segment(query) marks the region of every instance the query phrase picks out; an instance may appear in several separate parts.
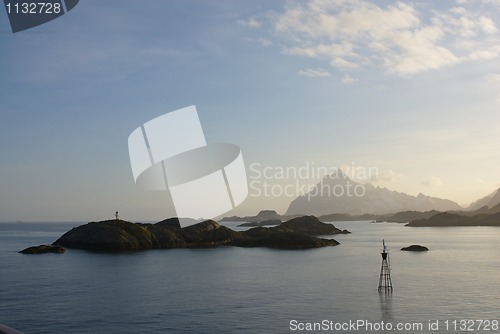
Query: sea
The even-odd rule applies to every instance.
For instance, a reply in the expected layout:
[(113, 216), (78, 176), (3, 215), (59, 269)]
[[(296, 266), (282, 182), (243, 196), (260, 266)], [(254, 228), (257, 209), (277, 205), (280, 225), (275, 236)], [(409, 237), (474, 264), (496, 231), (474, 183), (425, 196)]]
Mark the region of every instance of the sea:
[[(280, 250), (264, 248), (223, 247), (207, 249), (177, 249), (108, 254), (69, 249), (63, 254), (24, 255), (17, 252), (29, 246), (50, 243), (79, 223), (0, 223), (0, 323), (14, 328), (26, 334), (97, 333), (107, 334), (130, 333), (472, 333), (500, 333), (500, 227), (468, 227), (416, 228), (394, 223), (352, 222), (333, 222), (336, 227), (350, 230), (351, 234), (327, 236), (340, 242), (339, 246), (308, 250)], [(377, 288), (380, 274), (382, 239), (389, 248), (393, 293), (379, 293)], [(399, 249), (412, 244), (421, 244), (431, 249), (425, 253), (404, 252)], [(226, 226), (236, 229), (239, 223), (227, 222)]]

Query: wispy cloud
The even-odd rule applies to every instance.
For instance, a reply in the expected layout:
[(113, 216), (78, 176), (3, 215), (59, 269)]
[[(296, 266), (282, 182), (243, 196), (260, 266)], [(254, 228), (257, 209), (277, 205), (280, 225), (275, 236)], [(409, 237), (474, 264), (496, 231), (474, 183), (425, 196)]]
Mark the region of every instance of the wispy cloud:
[(328, 71), (324, 69), (320, 68), (315, 68), (317, 69), (310, 69), (302, 70), (298, 71), (298, 75), (309, 77), (327, 77), (331, 76), (331, 73)]
[(487, 74), (486, 79), (489, 81), (487, 82), (496, 83), (500, 83), (500, 74), (496, 73), (493, 73), (488, 75)]
[(269, 46), (273, 45), (273, 42), (271, 40), (264, 38), (250, 38), (250, 37), (246, 39), (246, 40), (253, 43), (256, 43), (263, 47), (269, 47)]
[(371, 1), (359, 0), (345, 0), (335, 1), (314, 0), (306, 2), (298, 1), (288, 3), (282, 12), (275, 12), (269, 16), (273, 31), (283, 46), (283, 54), (323, 60), (333, 67), (340, 70), (349, 70), (369, 66), (381, 66), (386, 73), (401, 76), (409, 76), (422, 72), (439, 69), (467, 61), (473, 61), (500, 57), (499, 39), (499, 30), (491, 13), (487, 12), (484, 8), (488, 3), (479, 9), (464, 2), (459, 6), (442, 7), (429, 9), (419, 3), (405, 2), (392, 2), (385, 6), (379, 6)]
[(374, 184), (396, 182), (402, 179), (403, 175), (394, 171), (391, 169), (389, 170), (380, 172), (375, 175), (371, 175), (371, 177), (370, 182)]
[(421, 184), (427, 187), (438, 187), (443, 185), (444, 184), (442, 180), (438, 177), (432, 176), (427, 179), (421, 182)]
[(491, 186), (495, 188), (496, 189), (500, 188), (500, 180), (493, 181), (489, 181), (481, 179), (478, 180), (480, 184)]
[(237, 21), (238, 24), (246, 27), (253, 28), (260, 28), (262, 24), (261, 22), (254, 18), (250, 18), (246, 20), (241, 19)]
[(500, 102), (500, 74), (496, 73), (492, 73), (487, 75), (486, 74), (485, 80), (486, 78), (487, 83), (494, 86), (497, 90), (497, 96), (496, 100), (499, 104)]
[(342, 81), (343, 84), (350, 85), (355, 83), (359, 80), (357, 79), (352, 77), (348, 74), (347, 74), (343, 76), (341, 81)]
[(263, 38), (259, 38), (258, 40), (257, 38), (257, 41), (261, 46), (266, 47), (270, 46), (272, 45), (272, 41), (268, 39)]

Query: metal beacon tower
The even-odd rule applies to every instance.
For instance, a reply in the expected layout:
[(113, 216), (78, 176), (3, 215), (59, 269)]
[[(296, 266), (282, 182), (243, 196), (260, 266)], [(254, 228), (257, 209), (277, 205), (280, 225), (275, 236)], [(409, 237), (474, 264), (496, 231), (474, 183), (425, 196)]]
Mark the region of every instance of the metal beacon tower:
[(389, 254), (387, 246), (385, 244), (385, 240), (383, 240), (383, 247), (381, 255), (382, 255), (382, 262), (379, 281), (378, 291), (380, 292), (385, 291), (383, 292), (389, 293), (393, 291), (392, 280), (391, 281), (390, 269), (390, 265)]

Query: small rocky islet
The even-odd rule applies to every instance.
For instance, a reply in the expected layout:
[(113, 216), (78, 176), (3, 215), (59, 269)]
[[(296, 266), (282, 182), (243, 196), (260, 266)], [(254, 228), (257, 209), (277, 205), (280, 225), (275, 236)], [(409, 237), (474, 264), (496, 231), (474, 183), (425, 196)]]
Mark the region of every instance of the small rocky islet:
[[(151, 249), (190, 248), (203, 248), (223, 246), (252, 247), (265, 247), (281, 249), (307, 249), (339, 245), (336, 240), (316, 237), (320, 235), (330, 235), (350, 233), (346, 230), (341, 230), (330, 224), (322, 222), (314, 216), (302, 216), (282, 223), (274, 227), (258, 227), (243, 231), (235, 231), (212, 220), (209, 220), (181, 228), (178, 218), (170, 218), (154, 224), (134, 223), (122, 220), (109, 220), (97, 222), (91, 222), (74, 228), (64, 234), (50, 246), (56, 247), (104, 252), (112, 252), (135, 251)], [(27, 251), (31, 247), (20, 252), (32, 254), (36, 252)]]
[(420, 245), (418, 245), (414, 244), (406, 247), (401, 248), (402, 251), (419, 252), (424, 252), (429, 251), (428, 247)]
[(61, 246), (53, 245), (38, 245), (40, 246), (35, 246), (29, 247), (21, 251), (20, 252), (20, 253), (25, 254), (36, 254), (53, 253), (60, 254), (65, 252), (65, 248)]

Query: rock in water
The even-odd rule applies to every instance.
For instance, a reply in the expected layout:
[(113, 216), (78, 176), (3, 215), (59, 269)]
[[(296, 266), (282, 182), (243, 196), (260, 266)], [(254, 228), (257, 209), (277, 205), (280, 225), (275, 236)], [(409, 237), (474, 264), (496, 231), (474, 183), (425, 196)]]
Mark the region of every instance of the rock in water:
[(186, 243), (186, 247), (210, 247), (229, 244), (229, 243), (242, 237), (242, 234), (234, 231), (212, 220), (208, 220), (200, 223), (182, 228), (181, 234)]
[(19, 253), (26, 254), (33, 254), (52, 253), (63, 253), (65, 252), (65, 248), (61, 246), (51, 245), (41, 245), (37, 246), (29, 247), (19, 252)]
[(308, 234), (289, 230), (284, 230), (277, 227), (270, 228), (260, 227), (256, 227), (244, 232), (243, 231), (245, 237), (231, 243), (235, 246), (244, 247), (265, 247), (281, 249), (303, 249), (316, 248), (330, 246), (335, 246), (339, 244), (335, 239), (326, 239), (318, 238)]
[(296, 218), (272, 228), (266, 228), (260, 227), (242, 232), (232, 230), (212, 220), (206, 221), (182, 228), (176, 219), (170, 219), (154, 224), (133, 223), (119, 220), (112, 220), (90, 223), (74, 228), (66, 233), (53, 243), (57, 245), (72, 248), (108, 252), (131, 251), (151, 249), (215, 247), (224, 245), (229, 246), (252, 247), (268, 247), (286, 249), (303, 249), (338, 245), (338, 242), (332, 239), (320, 239), (312, 235), (329, 235), (349, 232), (339, 230), (333, 225), (320, 222), (315, 216)]
[(295, 232), (304, 233), (310, 235), (331, 235), (345, 233), (350, 233), (346, 230), (342, 231), (331, 224), (321, 222), (317, 217), (313, 216), (302, 216), (287, 221), (277, 226), (277, 228), (286, 230), (290, 230)]
[(73, 248), (100, 251), (125, 251), (147, 249), (153, 248), (153, 241), (152, 234), (147, 228), (142, 225), (120, 220), (109, 220), (100, 222), (93, 222), (73, 228), (53, 243), (68, 248)]
[(430, 250), (427, 247), (419, 245), (412, 245), (410, 246), (401, 248), (402, 251), (407, 251), (420, 252), (424, 252)]

